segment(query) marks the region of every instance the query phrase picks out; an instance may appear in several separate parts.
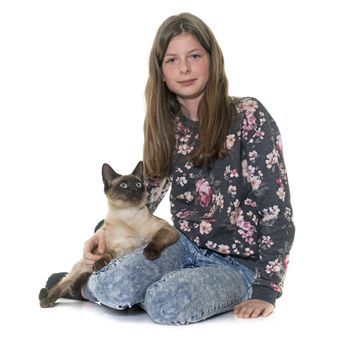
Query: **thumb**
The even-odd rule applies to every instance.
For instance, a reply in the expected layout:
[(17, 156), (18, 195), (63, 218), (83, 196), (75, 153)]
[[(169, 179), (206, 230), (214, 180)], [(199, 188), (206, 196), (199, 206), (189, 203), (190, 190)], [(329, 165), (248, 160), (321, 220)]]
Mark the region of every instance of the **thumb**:
[(100, 255), (102, 255), (105, 251), (106, 248), (105, 241), (102, 237), (101, 239), (100, 237), (98, 245), (98, 249), (97, 250)]

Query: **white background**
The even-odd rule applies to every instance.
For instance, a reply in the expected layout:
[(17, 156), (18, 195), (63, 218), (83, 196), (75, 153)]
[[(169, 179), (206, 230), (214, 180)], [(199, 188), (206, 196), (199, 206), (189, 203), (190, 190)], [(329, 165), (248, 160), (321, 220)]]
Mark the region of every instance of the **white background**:
[[(277, 347), (288, 349), (328, 346), (338, 349), (349, 348), (346, 333), (348, 321), (341, 318), (348, 315), (349, 220), (348, 139), (349, 97), (349, 14), (344, 1), (182, 1), (66, 1), (0, 1), (0, 180), (2, 273), (1, 278), (1, 340), (9, 342), (5, 349), (32, 348), (77, 348), (82, 349), (136, 347), (159, 349), (198, 348), (251, 348), (268, 349)], [(81, 254), (84, 241), (91, 236), (94, 225), (105, 216), (106, 208), (100, 171), (102, 163), (109, 162), (119, 173), (129, 173), (142, 156), (144, 105), (144, 87), (146, 82), (148, 56), (156, 30), (166, 17), (184, 11), (191, 12), (204, 20), (212, 29), (224, 53), (231, 96), (255, 96), (264, 104), (278, 124), (282, 134), (297, 230), (283, 297), (279, 300), (274, 314), (266, 319), (240, 320), (226, 314), (195, 325), (179, 327), (160, 326), (152, 323), (144, 313), (121, 313), (88, 303), (62, 303), (50, 310), (39, 308), (37, 296), (49, 273), (68, 270)], [(170, 220), (168, 202), (164, 200), (156, 214)]]

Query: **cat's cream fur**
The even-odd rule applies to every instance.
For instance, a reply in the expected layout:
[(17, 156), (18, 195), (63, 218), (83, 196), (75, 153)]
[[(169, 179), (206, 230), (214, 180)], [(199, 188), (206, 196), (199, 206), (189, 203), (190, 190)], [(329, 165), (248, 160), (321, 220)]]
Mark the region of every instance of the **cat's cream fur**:
[[(178, 238), (178, 234), (174, 227), (170, 225), (164, 220), (152, 215), (146, 205), (146, 193), (143, 187), (143, 165), (140, 161), (131, 175), (123, 176), (116, 173), (108, 164), (104, 164), (102, 170), (103, 179), (105, 186), (105, 191), (108, 202), (108, 211), (103, 224), (96, 233), (104, 237), (106, 244), (106, 251), (102, 258), (100, 259), (91, 267), (85, 264), (83, 259), (76, 263), (69, 274), (68, 274), (54, 286), (48, 290), (44, 287), (40, 292), (39, 298), (41, 307), (52, 307), (58, 298), (63, 296), (74, 289), (79, 289), (87, 280), (93, 271), (99, 270), (110, 262), (110, 260), (119, 256), (124, 255), (145, 244), (144, 253), (145, 257), (152, 260), (158, 258), (164, 248), (174, 243)], [(136, 187), (127, 191), (122, 191), (121, 186), (131, 186)]]

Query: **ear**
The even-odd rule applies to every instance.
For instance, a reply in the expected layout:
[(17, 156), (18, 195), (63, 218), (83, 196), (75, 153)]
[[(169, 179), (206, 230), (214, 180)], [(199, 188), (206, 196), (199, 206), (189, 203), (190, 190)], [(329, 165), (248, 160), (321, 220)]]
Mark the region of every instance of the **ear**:
[(143, 163), (144, 162), (140, 161), (135, 168), (132, 173), (132, 175), (134, 175), (138, 177), (143, 180)]
[(106, 193), (107, 191), (111, 185), (112, 181), (116, 178), (121, 176), (113, 170), (111, 166), (109, 164), (105, 163), (102, 167), (102, 176), (105, 187), (104, 190)]

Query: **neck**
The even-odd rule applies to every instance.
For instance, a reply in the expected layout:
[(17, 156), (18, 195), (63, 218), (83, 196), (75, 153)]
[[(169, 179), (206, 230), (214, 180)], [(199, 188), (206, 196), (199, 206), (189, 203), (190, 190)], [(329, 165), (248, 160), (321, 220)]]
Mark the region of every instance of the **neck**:
[(183, 112), (185, 116), (194, 121), (198, 121), (198, 109), (200, 101), (202, 97), (202, 94), (198, 96), (199, 97), (188, 99), (178, 97), (178, 100), (181, 106), (182, 112)]

